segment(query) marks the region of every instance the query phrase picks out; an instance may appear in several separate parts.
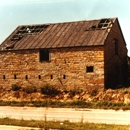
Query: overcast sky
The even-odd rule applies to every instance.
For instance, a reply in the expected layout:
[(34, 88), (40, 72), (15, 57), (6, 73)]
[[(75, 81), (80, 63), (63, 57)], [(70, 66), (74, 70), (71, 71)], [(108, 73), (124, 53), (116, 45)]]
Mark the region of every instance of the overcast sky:
[(16, 27), (20, 25), (33, 24), (55, 23), (60, 22), (76, 21), (83, 20), (99, 19), (104, 18), (109, 18), (118, 17), (119, 22), (126, 42), (128, 50), (128, 54), (130, 57), (130, 35), (128, 32), (130, 29), (130, 0), (0, 0), (0, 43), (5, 40)]

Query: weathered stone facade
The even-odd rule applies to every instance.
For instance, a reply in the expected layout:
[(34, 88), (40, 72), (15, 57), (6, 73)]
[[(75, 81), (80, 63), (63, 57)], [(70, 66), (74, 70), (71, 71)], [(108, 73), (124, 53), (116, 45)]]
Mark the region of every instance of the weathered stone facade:
[[(104, 49), (105, 59), (104, 57), (105, 61), (104, 60), (105, 64), (105, 87), (108, 88), (112, 88), (123, 87), (127, 82), (127, 71), (128, 73), (127, 66), (127, 50), (120, 27), (119, 26), (118, 21), (116, 21), (113, 26), (111, 32), (109, 34), (105, 43)], [(117, 47), (115, 43), (116, 41), (113, 39), (117, 39)]]
[[(1, 52), (0, 57), (0, 65), (1, 63), (0, 70), (0, 83), (1, 87), (11, 87), (12, 84), (19, 84), (24, 87), (25, 86), (39, 86), (43, 85), (47, 83), (48, 84), (53, 85), (61, 89), (64, 88), (72, 89), (73, 88), (84, 88), (84, 89), (92, 87), (104, 88), (104, 54), (103, 47), (83, 47), (79, 48), (53, 49), (48, 50), (50, 51), (50, 61), (48, 62), (40, 62), (39, 59), (39, 50), (14, 51), (6, 52)], [(86, 72), (86, 67), (89, 66), (93, 66), (93, 72)]]
[(1, 44), (0, 49), (0, 86), (8, 88), (14, 84), (18, 84), (21, 86), (41, 86), (45, 84), (49, 84), (54, 86), (60, 89), (77, 89), (81, 88), (86, 89), (97, 88), (99, 89), (120, 87), (125, 85), (127, 81), (127, 50), (125, 41), (117, 18), (113, 18), (109, 19), (104, 19), (88, 21), (82, 21), (66, 23), (61, 23), (46, 25), (34, 25), (20, 26)]

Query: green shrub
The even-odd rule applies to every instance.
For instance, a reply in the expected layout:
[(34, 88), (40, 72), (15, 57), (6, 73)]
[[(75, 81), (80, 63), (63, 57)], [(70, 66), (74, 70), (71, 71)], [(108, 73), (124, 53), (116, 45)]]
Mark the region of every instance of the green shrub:
[(75, 107), (83, 108), (87, 107), (88, 104), (84, 101), (82, 100), (78, 100), (70, 102), (70, 106)]
[(60, 92), (61, 91), (56, 88), (50, 85), (47, 84), (42, 87), (41, 88), (41, 92), (42, 94), (51, 95), (56, 95), (60, 93)]
[(37, 88), (34, 86), (27, 86), (29, 87), (24, 87), (22, 90), (27, 93), (29, 94), (32, 93), (37, 92)]
[(17, 85), (18, 84), (13, 84), (12, 86), (12, 90), (15, 91), (17, 91), (21, 89), (21, 86)]
[(81, 89), (71, 89), (73, 90), (69, 90), (70, 95), (75, 96), (77, 94), (79, 94), (84, 91)]
[(69, 91), (70, 95), (75, 96), (76, 94), (76, 90), (72, 89), (74, 90), (71, 90)]
[(126, 88), (123, 88), (119, 89), (119, 93), (120, 92), (124, 94), (130, 94), (130, 87)]
[(91, 96), (96, 96), (98, 93), (98, 89), (93, 89), (91, 93)]
[[(129, 130), (130, 125), (123, 125), (107, 124), (96, 123), (80, 122), (71, 122), (67, 120), (60, 122), (62, 121), (50, 121), (46, 120), (48, 121), (42, 120), (27, 120), (21, 119), (19, 120), (7, 117), (3, 118), (0, 118), (0, 125), (8, 125), (17, 126), (28, 127), (32, 127), (32, 129), (30, 130), (34, 130), (35, 128), (39, 128), (39, 130), (51, 129), (60, 130)], [(62, 126), (61, 124), (62, 122)]]

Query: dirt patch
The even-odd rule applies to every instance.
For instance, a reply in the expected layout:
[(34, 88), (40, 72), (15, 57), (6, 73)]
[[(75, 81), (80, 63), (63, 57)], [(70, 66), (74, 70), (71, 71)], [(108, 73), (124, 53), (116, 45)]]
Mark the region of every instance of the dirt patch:
[(24, 91), (18, 90), (17, 91), (1, 89), (0, 92), (0, 100), (9, 101), (28, 101), (32, 100), (37, 101), (41, 100), (50, 99), (54, 101), (56, 100), (63, 101), (79, 100), (83, 100), (88, 102), (95, 101), (106, 101), (119, 102), (130, 103), (130, 94), (128, 90), (116, 90), (110, 89), (102, 91), (95, 90), (87, 91), (88, 90), (84, 91), (73, 92), (71, 91), (61, 91), (59, 94), (51, 95), (42, 94), (42, 93), (38, 91), (36, 92), (28, 93)]

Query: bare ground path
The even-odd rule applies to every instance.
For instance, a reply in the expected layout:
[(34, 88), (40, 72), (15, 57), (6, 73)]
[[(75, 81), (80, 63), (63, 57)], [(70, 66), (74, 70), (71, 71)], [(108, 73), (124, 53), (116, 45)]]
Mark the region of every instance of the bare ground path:
[(124, 111), (120, 110), (118, 111), (112, 110), (94, 109), (86, 109), (68, 108), (45, 108), (27, 107), (7, 107), (9, 106), (3, 107), (1, 105), (0, 110), (0, 117), (6, 117), (18, 119), (24, 119), (28, 120), (32, 119), (37, 120), (44, 120), (46, 115), (46, 119), (49, 120), (54, 120), (52, 121), (58, 120), (58, 121), (60, 120), (61, 122), (65, 120), (68, 120), (72, 122), (80, 122), (81, 120), (84, 122), (100, 123), (113, 124), (121, 124), (126, 125), (130, 124), (130, 111)]
[[(13, 126), (0, 125), (0, 130), (31, 130), (33, 129), (32, 128), (26, 127)], [(40, 129), (36, 128), (34, 129), (34, 127), (33, 130), (39, 130)]]

